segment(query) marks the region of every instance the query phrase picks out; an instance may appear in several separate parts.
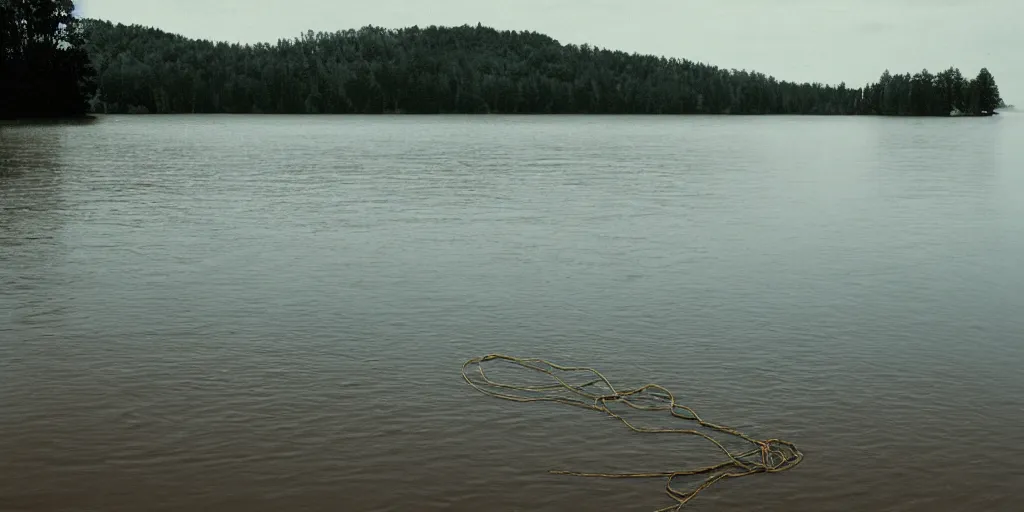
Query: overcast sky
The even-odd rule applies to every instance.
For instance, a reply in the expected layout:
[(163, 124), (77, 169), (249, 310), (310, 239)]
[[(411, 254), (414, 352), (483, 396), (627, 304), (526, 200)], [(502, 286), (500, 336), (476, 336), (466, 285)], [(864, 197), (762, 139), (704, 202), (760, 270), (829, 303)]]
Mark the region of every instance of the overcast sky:
[(1008, 103), (1024, 104), (1024, 0), (632, 0), (365, 0), (357, 2), (346, 0), (77, 0), (80, 15), (130, 24), (143, 24), (192, 37), (239, 42), (261, 42), (294, 37), (307, 30), (332, 31), (371, 25), (389, 27), (474, 24), (478, 22), (501, 29), (532, 30), (550, 35), (563, 43), (588, 43), (601, 47), (685, 58), (729, 68), (752, 69), (787, 80), (830, 82), (859, 86), (876, 79), (886, 67), (894, 72), (938, 71), (953, 65), (960, 68), (965, 76), (974, 76), (981, 67), (989, 67)]

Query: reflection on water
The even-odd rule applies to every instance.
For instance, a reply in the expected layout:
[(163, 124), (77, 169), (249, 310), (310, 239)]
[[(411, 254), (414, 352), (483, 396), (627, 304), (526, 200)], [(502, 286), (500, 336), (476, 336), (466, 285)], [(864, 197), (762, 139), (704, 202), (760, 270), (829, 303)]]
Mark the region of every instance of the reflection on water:
[(626, 434), (615, 420), (555, 406), (510, 403), (477, 394), (458, 377), (463, 360), (495, 351), (596, 367), (624, 386), (662, 383), (703, 415), (759, 438), (776, 437), (796, 442), (807, 458), (792, 472), (720, 483), (691, 503), (693, 510), (1015, 510), (1024, 447), (1020, 340), (1024, 338), (1024, 152), (1019, 148), (1024, 122), (1009, 114), (996, 119), (932, 120), (826, 118), (458, 117), (109, 117), (87, 126), (0, 127), (0, 454), (0, 510), (652, 510), (666, 504), (662, 481), (609, 481), (550, 476), (548, 469), (627, 472), (693, 467), (719, 462), (702, 442)]

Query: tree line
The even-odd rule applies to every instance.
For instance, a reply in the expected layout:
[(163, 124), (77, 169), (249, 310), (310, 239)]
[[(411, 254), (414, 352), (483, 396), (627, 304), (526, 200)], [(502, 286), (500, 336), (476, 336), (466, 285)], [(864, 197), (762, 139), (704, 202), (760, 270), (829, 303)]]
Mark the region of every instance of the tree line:
[(937, 74), (891, 75), (887, 70), (878, 82), (861, 88), (781, 81), (761, 73), (723, 69), (702, 63), (560, 43), (536, 32), (501, 31), (481, 26), (407, 28), (394, 30), (374, 27), (328, 33), (312, 33), (270, 44), (240, 45), (190, 39), (151, 28), (90, 20), (87, 25), (88, 51), (97, 70), (100, 90), (95, 107), (102, 112), (199, 113), (512, 113), (697, 114), (948, 115), (954, 110), (974, 115), (993, 111), (1001, 102), (993, 76), (984, 68), (974, 79), (966, 79), (954, 68)]
[(955, 111), (955, 115), (979, 115), (992, 113), (995, 109), (1006, 106), (1000, 96), (998, 88), (993, 76), (985, 67), (972, 79), (965, 79), (959, 70), (953, 67), (935, 74), (923, 70), (917, 74), (892, 75), (886, 70), (877, 83), (866, 86), (863, 91), (863, 99), (871, 107), (867, 113), (889, 115), (943, 116)]
[(492, 113), (918, 115), (986, 115), (1002, 104), (995, 80), (986, 68), (967, 79), (955, 67), (938, 73), (890, 74), (887, 70), (877, 82), (859, 88), (777, 80), (762, 73), (721, 68), (703, 63), (567, 44), (535, 32), (501, 31), (481, 26), (388, 29), (373, 27), (327, 33), (308, 32), (300, 37), (253, 45), (194, 40), (152, 28), (75, 19), (73, 0), (0, 0), (0, 117), (77, 116), (88, 110), (109, 113)]
[(88, 102), (95, 94), (94, 70), (90, 64), (90, 57), (84, 49), (84, 36), (79, 23), (73, 14), (75, 4), (70, 0), (0, 0), (0, 119), (39, 117), (64, 117), (84, 115), (90, 107)]

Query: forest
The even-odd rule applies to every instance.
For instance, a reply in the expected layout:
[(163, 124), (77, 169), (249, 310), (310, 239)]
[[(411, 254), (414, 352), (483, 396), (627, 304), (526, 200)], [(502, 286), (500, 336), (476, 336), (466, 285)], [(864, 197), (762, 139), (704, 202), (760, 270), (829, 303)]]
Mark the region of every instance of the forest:
[(500, 31), (481, 26), (388, 29), (373, 27), (329, 33), (311, 33), (270, 44), (242, 45), (193, 40), (151, 28), (90, 20), (86, 22), (87, 49), (97, 72), (100, 92), (94, 108), (107, 113), (430, 113), (745, 114), (892, 115), (947, 116), (952, 112), (980, 115), (991, 112), (1002, 103), (995, 80), (986, 68), (968, 80), (954, 67), (934, 74), (924, 70), (913, 75), (884, 73), (878, 82), (861, 88), (781, 81), (761, 73), (722, 69), (708, 64), (561, 43), (535, 32)]
[(0, 0), (0, 117), (70, 116), (92, 111), (99, 113), (272, 113), (289, 114), (348, 113), (689, 114), (778, 114), (923, 116), (990, 115), (1003, 104), (994, 77), (986, 68), (969, 78), (953, 67), (934, 74), (925, 69), (912, 75), (884, 72), (877, 82), (860, 87), (782, 81), (759, 72), (725, 69), (703, 63), (564, 43), (532, 31), (501, 31), (481, 26), (388, 29), (373, 27), (327, 33), (306, 32), (299, 37), (252, 45), (196, 40), (147, 27), (75, 18), (72, 0)]
[(84, 115), (90, 108), (89, 101), (95, 94), (94, 69), (85, 50), (84, 37), (79, 20), (73, 15), (74, 5), (71, 0), (0, 0), (0, 119), (51, 117), (76, 117)]

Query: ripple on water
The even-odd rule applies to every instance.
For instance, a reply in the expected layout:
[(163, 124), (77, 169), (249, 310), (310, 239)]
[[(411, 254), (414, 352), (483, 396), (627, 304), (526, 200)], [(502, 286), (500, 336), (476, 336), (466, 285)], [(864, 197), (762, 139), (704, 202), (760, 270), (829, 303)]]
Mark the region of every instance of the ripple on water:
[(2, 510), (532, 510), (651, 510), (669, 504), (661, 481), (604, 481), (548, 475), (548, 469), (637, 470), (685, 467), (714, 454), (698, 443), (632, 434), (600, 415), (543, 404), (507, 404), (474, 392), (458, 377), (463, 360), (495, 351), (593, 366), (626, 385), (660, 382), (708, 418), (759, 436), (794, 440), (808, 457), (795, 471), (720, 483), (693, 502), (693, 510), (1015, 510), (1022, 446), (1020, 382), (1024, 236), (1024, 153), (1018, 145), (1024, 126), (1013, 117), (975, 124), (848, 118), (431, 118), (110, 117), (91, 125), (2, 128), (0, 148), (0, 505)]

